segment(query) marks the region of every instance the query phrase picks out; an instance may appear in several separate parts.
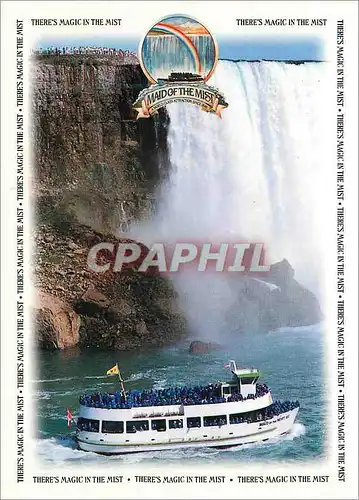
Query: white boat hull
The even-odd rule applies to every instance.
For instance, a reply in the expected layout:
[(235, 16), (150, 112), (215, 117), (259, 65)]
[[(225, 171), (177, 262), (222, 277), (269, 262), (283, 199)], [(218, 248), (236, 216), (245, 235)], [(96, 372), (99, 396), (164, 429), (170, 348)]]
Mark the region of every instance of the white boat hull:
[(136, 433), (136, 438), (143, 442), (111, 442), (108, 435), (98, 434), (94, 440), (94, 433), (83, 432), (77, 433), (77, 442), (80, 450), (109, 455), (142, 452), (158, 451), (187, 448), (209, 447), (224, 448), (266, 441), (290, 432), (298, 412), (299, 408), (294, 409), (274, 417), (270, 420), (250, 423), (230, 424), (214, 427), (203, 427), (199, 429), (182, 429), (177, 431), (175, 435), (171, 436), (167, 433), (161, 433), (149, 442), (145, 439), (146, 432)]

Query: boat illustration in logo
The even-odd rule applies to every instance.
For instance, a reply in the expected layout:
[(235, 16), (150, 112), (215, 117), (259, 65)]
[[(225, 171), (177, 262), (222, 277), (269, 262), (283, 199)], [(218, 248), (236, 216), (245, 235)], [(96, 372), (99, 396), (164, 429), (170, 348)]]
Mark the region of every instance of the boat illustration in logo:
[(134, 109), (139, 112), (137, 118), (148, 118), (160, 108), (173, 102), (185, 102), (198, 105), (205, 111), (217, 114), (221, 118), (221, 111), (228, 106), (222, 93), (218, 89), (206, 84), (214, 73), (218, 60), (218, 47), (214, 38), (205, 26), (196, 20), (184, 15), (173, 15), (162, 19), (151, 28), (142, 41), (139, 48), (139, 58), (142, 69), (151, 85), (142, 91), (134, 104)]

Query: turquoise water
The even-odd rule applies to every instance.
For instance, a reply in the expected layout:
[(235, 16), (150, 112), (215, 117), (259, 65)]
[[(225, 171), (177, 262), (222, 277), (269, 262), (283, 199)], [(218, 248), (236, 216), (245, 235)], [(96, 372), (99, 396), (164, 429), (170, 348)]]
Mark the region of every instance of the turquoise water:
[[(323, 350), (323, 333), (319, 325), (290, 329), (255, 335), (242, 335), (231, 348), (204, 355), (188, 354), (189, 342), (170, 348), (138, 352), (121, 352), (93, 350), (54, 352), (42, 352), (39, 358), (37, 379), (33, 381), (38, 419), (37, 451), (45, 462), (86, 462), (106, 463), (113, 460), (125, 463), (162, 462), (178, 464), (184, 459), (192, 463), (203, 463), (223, 461), (236, 462), (318, 460), (324, 453), (326, 430), (326, 404), (324, 399), (322, 370)], [(111, 457), (105, 457), (77, 450), (72, 437), (76, 428), (67, 429), (66, 416), (66, 407), (70, 408), (75, 418), (78, 410), (78, 395), (85, 391), (112, 391), (118, 388), (117, 378), (104, 376), (105, 371), (118, 361), (127, 389), (142, 388), (161, 388), (172, 385), (204, 384), (226, 379), (228, 372), (223, 365), (230, 359), (235, 359), (238, 366), (257, 367), (262, 371), (262, 380), (271, 388), (274, 399), (299, 400), (301, 405), (297, 420), (290, 435), (264, 443), (231, 448), (227, 450), (203, 449), (143, 453)]]

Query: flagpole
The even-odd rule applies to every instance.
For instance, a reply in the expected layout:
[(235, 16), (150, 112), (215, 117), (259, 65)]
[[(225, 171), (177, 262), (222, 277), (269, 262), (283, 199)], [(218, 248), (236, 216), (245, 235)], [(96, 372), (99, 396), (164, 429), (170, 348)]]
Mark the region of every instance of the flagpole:
[[(124, 382), (121, 375), (119, 368), (118, 369), (118, 374), (119, 380), (121, 387), (121, 391), (125, 401), (126, 403), (126, 394), (124, 384)], [(117, 362), (117, 366), (118, 368), (118, 364)]]

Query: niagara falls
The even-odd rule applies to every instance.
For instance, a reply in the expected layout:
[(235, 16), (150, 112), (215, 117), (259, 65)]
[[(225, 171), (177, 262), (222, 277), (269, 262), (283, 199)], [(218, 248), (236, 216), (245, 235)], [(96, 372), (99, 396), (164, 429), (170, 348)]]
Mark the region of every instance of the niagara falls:
[[(224, 359), (237, 358), (242, 365), (260, 366), (273, 390), (281, 398), (300, 396), (301, 410), (290, 434), (262, 445), (249, 445), (232, 451), (203, 449), (200, 453), (150, 453), (152, 461), (203, 463), (293, 460), (313, 459), (323, 455), (326, 407), (323, 380), (325, 267), (330, 223), (328, 201), (333, 191), (329, 164), (327, 94), (327, 64), (323, 62), (243, 61), (219, 60), (213, 75), (205, 84), (222, 92), (228, 104), (220, 119), (216, 114), (203, 111), (199, 106), (182, 102), (169, 104), (157, 117), (135, 121), (130, 107), (145, 86), (135, 70), (100, 70), (104, 91), (96, 105), (94, 133), (88, 143), (95, 166), (74, 177), (64, 203), (71, 203), (77, 219), (86, 226), (86, 232), (70, 218), (66, 219), (71, 231), (63, 241), (48, 223), (42, 227), (40, 272), (49, 260), (65, 259), (66, 274), (40, 276), (46, 308), (51, 308), (49, 286), (59, 291), (59, 298), (66, 298), (70, 293), (75, 312), (81, 320), (77, 341), (72, 338), (76, 317), (72, 321), (70, 334), (64, 339), (39, 338), (45, 348), (39, 358), (39, 372), (33, 383), (39, 421), (37, 451), (45, 463), (92, 462), (103, 465), (109, 459), (76, 450), (70, 432), (63, 436), (62, 407), (76, 408), (78, 391), (111, 391), (116, 386), (104, 376), (102, 366), (112, 366), (115, 352), (127, 387), (159, 390), (172, 385), (204, 384), (209, 379), (221, 379)], [(193, 272), (191, 268), (162, 277), (142, 276), (138, 273), (118, 277), (104, 273), (89, 285), (87, 268), (82, 276), (76, 269), (88, 254), (89, 245), (100, 245), (105, 240), (115, 249), (120, 244), (139, 244), (142, 252), (157, 243), (173, 248), (177, 245), (262, 244), (270, 273), (262, 276), (240, 276), (236, 273)], [(114, 115), (106, 122), (106, 140), (99, 139), (98, 119), (106, 102), (111, 102), (106, 112)], [(66, 118), (57, 111), (51, 118), (61, 129)], [(125, 464), (146, 462), (146, 457), (120, 458)], [(96, 163), (103, 146), (109, 165)], [(66, 81), (79, 81), (79, 76), (70, 67)], [(75, 139), (88, 140), (75, 123)], [(121, 123), (117, 123), (118, 95), (124, 96), (120, 106)], [(311, 384), (303, 391), (303, 382), (310, 373)], [(52, 215), (51, 209), (46, 206), (46, 222)], [(90, 82), (96, 77), (85, 74), (84, 81)], [(61, 255), (47, 255), (58, 247)], [(40, 308), (39, 318), (47, 309)]]

